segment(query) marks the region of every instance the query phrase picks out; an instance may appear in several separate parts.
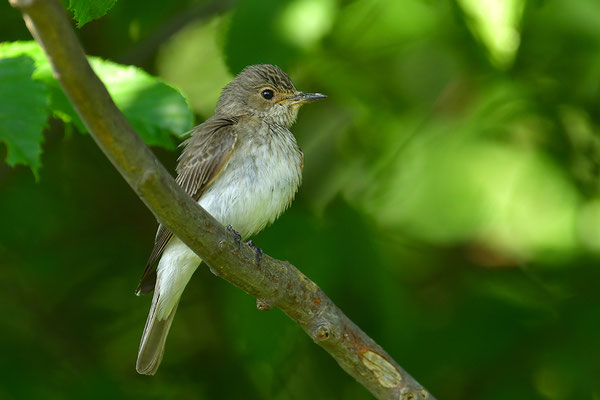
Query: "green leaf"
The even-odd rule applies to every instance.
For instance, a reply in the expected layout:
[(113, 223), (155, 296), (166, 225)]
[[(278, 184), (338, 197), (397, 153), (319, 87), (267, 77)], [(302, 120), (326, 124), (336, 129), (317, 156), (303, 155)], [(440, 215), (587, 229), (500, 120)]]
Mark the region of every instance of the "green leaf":
[(177, 90), (140, 69), (132, 66), (124, 66), (104, 60), (91, 57), (90, 61), (93, 68), (103, 81), (107, 87), (116, 104), (147, 144), (160, 146), (171, 149), (175, 147), (169, 132), (173, 132), (177, 136), (181, 138), (193, 125), (193, 116), (187, 101)]
[(35, 70), (33, 74), (33, 78), (43, 82), (46, 86), (48, 90), (50, 103), (50, 112), (53, 117), (58, 118), (67, 123), (73, 123), (80, 132), (86, 132), (87, 130), (68, 99), (64, 93), (58, 81), (54, 78), (51, 67), (47, 60), (45, 55), (37, 43), (33, 41), (15, 41), (0, 44), (0, 57), (17, 57), (24, 54), (34, 60)]
[(43, 129), (46, 123), (48, 107), (48, 95), (45, 85), (32, 79), (32, 75), (34, 71), (34, 60), (26, 56), (21, 56), (14, 58), (0, 58), (0, 140), (6, 144), (7, 148), (6, 162), (12, 166), (19, 164), (30, 166), (37, 178), (38, 169), (41, 165), (41, 144), (43, 140)]
[(116, 0), (69, 0), (69, 10), (73, 11), (75, 19), (78, 21), (77, 25), (79, 29), (88, 22), (94, 19), (100, 18), (110, 10), (116, 2)]
[[(163, 147), (169, 149), (174, 149), (175, 145), (171, 133), (180, 138), (193, 126), (193, 115), (186, 100), (179, 91), (140, 69), (132, 66), (125, 66), (94, 57), (89, 57), (90, 64), (106, 86), (116, 104), (137, 132), (148, 145)], [(35, 61), (35, 68), (33, 78), (44, 82), (48, 90), (50, 102), (50, 111), (54, 117), (59, 118), (67, 123), (73, 123), (82, 133), (87, 131), (85, 127), (61, 88), (59, 83), (53, 76), (50, 66), (38, 45), (34, 42), (13, 42), (0, 44), (0, 57), (13, 57), (21, 55), (28, 55)]]

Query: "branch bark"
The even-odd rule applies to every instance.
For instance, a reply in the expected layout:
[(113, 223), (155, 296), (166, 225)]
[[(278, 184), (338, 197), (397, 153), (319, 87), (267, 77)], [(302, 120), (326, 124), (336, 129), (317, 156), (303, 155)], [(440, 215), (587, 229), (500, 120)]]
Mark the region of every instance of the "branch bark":
[(139, 137), (113, 102), (106, 89), (90, 67), (65, 11), (58, 0), (8, 0), (12, 6), (21, 10), (28, 29), (44, 50), (52, 66), (55, 75), (97, 144), (158, 220), (172, 231), (202, 258), (210, 267), (213, 272), (256, 298), (258, 308), (263, 311), (277, 306), (302, 328), (314, 341), (330, 353), (340, 366), (379, 399), (435, 399), (335, 305), (318, 286), (288, 262), (274, 259), (265, 254), (260, 264), (256, 263), (255, 252), (248, 245), (237, 245), (232, 235), (180, 188)]

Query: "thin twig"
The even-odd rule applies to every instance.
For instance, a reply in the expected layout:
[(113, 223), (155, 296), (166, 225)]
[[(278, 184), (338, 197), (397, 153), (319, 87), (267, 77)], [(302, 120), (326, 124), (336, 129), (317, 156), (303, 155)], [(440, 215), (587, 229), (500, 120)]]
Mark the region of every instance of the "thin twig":
[(341, 367), (379, 399), (435, 399), (394, 361), (388, 354), (337, 308), (319, 287), (288, 262), (276, 260), (265, 254), (260, 264), (256, 264), (255, 251), (246, 245), (238, 246), (232, 235), (179, 187), (135, 132), (115, 105), (104, 86), (89, 66), (69, 19), (58, 0), (9, 0), (12, 6), (21, 9), (30, 32), (45, 51), (55, 74), (95, 141), (117, 169), (159, 221), (171, 230), (204, 260), (213, 272), (256, 298), (258, 308), (262, 310), (278, 307), (305, 330), (310, 337), (334, 357)]

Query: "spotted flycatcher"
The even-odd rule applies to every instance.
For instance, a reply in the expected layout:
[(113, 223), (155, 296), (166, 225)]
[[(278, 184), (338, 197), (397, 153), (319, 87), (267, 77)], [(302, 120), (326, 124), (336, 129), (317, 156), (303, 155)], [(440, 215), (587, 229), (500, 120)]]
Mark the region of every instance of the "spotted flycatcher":
[[(222, 224), (229, 225), (244, 238), (257, 233), (273, 221), (290, 205), (300, 184), (303, 165), (303, 154), (289, 129), (296, 119), (299, 108), (305, 103), (326, 97), (324, 94), (299, 92), (290, 79), (279, 67), (271, 65), (254, 65), (246, 68), (225, 87), (218, 101), (214, 115), (191, 131), (191, 135), (183, 144), (184, 148), (176, 168), (178, 184), (206, 210)], [(138, 289), (138, 294), (154, 291), (153, 299), (141, 340), (136, 367), (139, 373), (152, 375), (156, 372), (162, 359), (166, 338), (183, 291), (193, 273), (203, 260), (163, 226), (159, 226), (154, 246)]]

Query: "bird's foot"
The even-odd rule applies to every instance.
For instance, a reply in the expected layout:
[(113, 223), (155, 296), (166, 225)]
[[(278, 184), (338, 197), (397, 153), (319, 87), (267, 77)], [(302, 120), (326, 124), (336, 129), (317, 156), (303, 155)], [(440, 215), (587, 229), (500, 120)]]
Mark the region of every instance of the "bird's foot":
[(262, 259), (263, 251), (262, 249), (254, 244), (252, 240), (250, 240), (246, 243), (255, 251), (256, 255), (257, 264), (261, 265), (260, 264)]
[(241, 235), (236, 231), (235, 231), (231, 225), (227, 225), (226, 228), (229, 232), (233, 233), (234, 237), (234, 239), (238, 247), (241, 245)]

